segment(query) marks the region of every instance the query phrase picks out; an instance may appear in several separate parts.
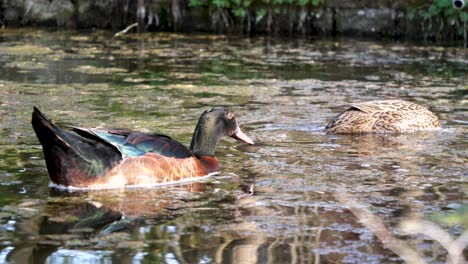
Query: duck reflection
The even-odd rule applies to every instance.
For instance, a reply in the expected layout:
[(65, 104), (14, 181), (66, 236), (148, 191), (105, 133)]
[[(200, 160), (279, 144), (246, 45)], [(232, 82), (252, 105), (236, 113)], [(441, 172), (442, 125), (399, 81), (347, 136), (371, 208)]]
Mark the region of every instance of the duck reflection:
[(381, 184), (381, 187), (385, 187), (384, 185), (403, 182), (410, 182), (421, 181), (421, 177), (430, 177), (434, 174), (428, 168), (443, 163), (444, 154), (448, 151), (445, 144), (439, 144), (436, 142), (442, 138), (446, 139), (452, 135), (446, 131), (420, 131), (420, 132), (404, 134), (373, 134), (351, 135), (339, 135), (331, 137), (328, 139), (333, 145), (332, 153), (334, 161), (331, 166), (344, 168), (349, 178), (355, 180), (360, 179), (368, 184)]
[[(51, 189), (49, 201), (39, 201), (30, 209), (36, 211), (34, 216), (20, 220), (15, 223), (15, 231), (18, 235), (29, 237), (28, 243), (12, 243), (12, 248), (4, 250), (5, 260), (12, 263), (45, 262), (62, 262), (59, 257), (63, 251), (75, 248), (82, 250), (109, 250), (114, 251), (109, 258), (119, 258), (121, 252), (130, 251), (135, 253), (126, 257), (130, 261), (144, 251), (145, 258), (165, 261), (172, 259), (179, 263), (188, 263), (199, 262), (207, 258), (220, 263), (227, 259), (240, 263), (244, 260), (256, 260), (259, 247), (266, 242), (266, 234), (258, 231), (256, 225), (242, 220), (242, 207), (247, 204), (240, 200), (249, 200), (252, 190), (241, 186), (231, 192), (206, 182), (198, 182), (189, 184), (150, 189), (134, 189), (80, 192), (65, 192), (61, 190)], [(218, 232), (212, 233), (216, 227)]]
[[(140, 227), (146, 224), (153, 224), (175, 218), (181, 215), (177, 211), (185, 208), (190, 200), (202, 199), (202, 191), (212, 188), (210, 183), (196, 182), (188, 184), (169, 186), (162, 188), (150, 188), (90, 191), (68, 192), (56, 189), (51, 189), (48, 201), (25, 201), (16, 206), (6, 207), (2, 209), (14, 212), (19, 216), (13, 217), (10, 221), (13, 225), (12, 229), (21, 243), (12, 242), (13, 248), (8, 247), (3, 250), (8, 250), (4, 257), (8, 262), (17, 263), (27, 263), (32, 259), (41, 263), (47, 259), (49, 255), (55, 253), (61, 246), (70, 247), (100, 248), (99, 238), (114, 233), (120, 233), (124, 232), (131, 235)], [(26, 244), (20, 237), (28, 237)]]
[(346, 153), (350, 156), (361, 157), (384, 154), (386, 149), (391, 150), (398, 149), (412, 153), (425, 150), (426, 146), (427, 140), (434, 140), (438, 135), (432, 131), (420, 131), (418, 132), (403, 134), (374, 134), (372, 133), (356, 135), (348, 135), (350, 134), (334, 136), (329, 140), (338, 146), (337, 151)]
[[(215, 184), (204, 183), (194, 185), (171, 187), (167, 189), (137, 189), (133, 190), (66, 193), (53, 191), (48, 201), (32, 203), (25, 202), (18, 206), (18, 211), (28, 208), (36, 213), (27, 215), (15, 223), (14, 230), (18, 242), (14, 241), (0, 252), (0, 256), (6, 255), (5, 262), (18, 263), (42, 262), (53, 263), (78, 263), (103, 262), (138, 263), (142, 262), (159, 263), (292, 263), (300, 262), (313, 263), (336, 263), (362, 259), (362, 255), (389, 257), (395, 256), (367, 231), (351, 212), (343, 207), (332, 193), (320, 193), (312, 191), (298, 191), (295, 195), (285, 194), (282, 190), (264, 186), (256, 187), (252, 196), (252, 189), (236, 185), (236, 189), (220, 188)], [(389, 206), (406, 208), (392, 199), (377, 204), (374, 196), (365, 196), (368, 202), (382, 209), (386, 217), (401, 219), (386, 210)], [(396, 193), (387, 193), (388, 197), (398, 197)]]
[(163, 188), (144, 188), (124, 189), (106, 190), (82, 192), (71, 192), (64, 194), (62, 190), (52, 189), (51, 194), (52, 199), (48, 204), (49, 207), (60, 207), (60, 210), (51, 210), (48, 219), (51, 223), (51, 226), (55, 226), (54, 220), (62, 221), (64, 217), (76, 218), (78, 221), (70, 223), (64, 231), (87, 228), (93, 229), (95, 234), (120, 230), (119, 228), (115, 227), (110, 228), (109, 224), (123, 226), (122, 223), (116, 221), (125, 219), (124, 223), (130, 224), (137, 221), (129, 221), (130, 218), (134, 220), (150, 218), (163, 218), (178, 210), (183, 209), (186, 202), (199, 199), (204, 195), (202, 192), (212, 188), (212, 184), (205, 182), (194, 182), (192, 183), (166, 186)]

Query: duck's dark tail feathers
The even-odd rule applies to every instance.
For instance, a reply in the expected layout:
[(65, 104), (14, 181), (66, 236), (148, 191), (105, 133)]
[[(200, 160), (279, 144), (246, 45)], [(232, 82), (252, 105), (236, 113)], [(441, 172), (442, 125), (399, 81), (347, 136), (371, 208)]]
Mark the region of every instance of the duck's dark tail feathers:
[(42, 146), (48, 171), (52, 182), (67, 186), (82, 186), (98, 177), (103, 175), (118, 162), (122, 159), (122, 155), (116, 147), (92, 133), (84, 130), (76, 131), (65, 131), (58, 128), (38, 109), (35, 106), (32, 115), (32, 126)]

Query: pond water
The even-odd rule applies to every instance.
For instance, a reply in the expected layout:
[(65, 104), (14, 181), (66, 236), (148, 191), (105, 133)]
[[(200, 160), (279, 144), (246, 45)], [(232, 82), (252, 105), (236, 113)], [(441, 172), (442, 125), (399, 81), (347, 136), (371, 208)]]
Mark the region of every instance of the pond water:
[[(35, 29), (3, 29), (0, 33), (0, 262), (23, 263), (402, 263), (407, 250), (428, 263), (446, 263), (447, 249), (437, 241), (437, 234), (446, 234), (454, 239), (463, 234), (467, 241), (468, 198), (467, 147), (468, 102), (467, 93), (468, 53), (467, 49), (345, 39), (337, 40), (246, 38), (213, 35), (147, 34), (130, 34), (114, 39), (111, 32), (51, 32)], [(257, 144), (250, 146), (225, 138), (218, 145), (216, 153), (222, 165), (222, 173), (200, 182), (160, 187), (93, 191), (67, 191), (51, 188), (41, 148), (30, 124), (32, 107), (37, 106), (60, 125), (121, 127), (167, 134), (188, 146), (199, 115), (207, 108), (220, 105), (227, 106), (234, 111), (242, 128)], [(408, 100), (429, 107), (441, 120), (443, 129), (429, 132), (393, 135), (325, 135), (321, 131), (329, 120), (345, 108), (341, 105), (368, 100), (397, 98)], [(461, 241), (455, 255), (466, 257), (468, 252)]]

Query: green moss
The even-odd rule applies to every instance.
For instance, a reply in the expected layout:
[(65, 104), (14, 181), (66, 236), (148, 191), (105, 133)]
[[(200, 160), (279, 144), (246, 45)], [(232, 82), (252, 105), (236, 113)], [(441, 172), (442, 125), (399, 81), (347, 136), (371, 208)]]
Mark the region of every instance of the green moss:
[(5, 67), (16, 68), (27, 70), (31, 70), (44, 69), (46, 68), (46, 64), (41, 62), (31, 61), (14, 61), (5, 64)]
[(74, 69), (73, 70), (73, 71), (81, 73), (92, 74), (110, 74), (121, 73), (125, 73), (128, 71), (122, 68), (108, 67), (109, 68), (101, 67), (96, 67), (87, 65), (85, 66), (80, 66)]
[(2, 49), (0, 49), (0, 54), (5, 54), (18, 56), (25, 55), (23, 56), (43, 55), (53, 53), (53, 50), (47, 47), (34, 45), (26, 44), (25, 45), (21, 45), (6, 47), (2, 47)]

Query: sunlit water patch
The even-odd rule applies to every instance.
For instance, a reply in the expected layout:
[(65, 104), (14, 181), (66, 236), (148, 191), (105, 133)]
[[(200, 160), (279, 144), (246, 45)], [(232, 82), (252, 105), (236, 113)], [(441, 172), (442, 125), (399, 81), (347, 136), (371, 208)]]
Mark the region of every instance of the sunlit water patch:
[[(0, 262), (27, 262), (32, 259), (48, 263), (108, 262), (237, 263), (244, 261), (264, 263), (311, 262), (367, 263), (378, 262), (400, 263), (403, 259), (398, 250), (383, 244), (378, 233), (362, 219), (372, 215), (377, 222), (381, 221), (389, 234), (429, 263), (444, 263), (448, 254), (441, 245), (422, 233), (409, 233), (407, 221), (423, 227), (429, 221), (456, 239), (466, 230), (468, 181), (467, 166), (467, 99), (466, 74), (468, 70), (466, 49), (354, 40), (283, 40), (264, 37), (248, 38), (193, 34), (130, 34), (114, 39), (111, 32), (55, 32), (5, 29), (0, 32), (0, 116), (0, 193)], [(167, 134), (188, 146), (198, 118), (205, 109), (220, 105), (228, 106), (234, 111), (242, 130), (256, 142), (254, 146), (243, 145), (229, 138), (219, 141), (216, 154), (221, 163), (222, 172), (201, 182), (159, 187), (69, 192), (48, 187), (49, 180), (41, 148), (30, 125), (32, 107), (37, 106), (61, 125), (123, 127), (141, 131)], [(326, 135), (321, 132), (326, 124), (351, 103), (371, 100), (396, 98), (410, 101), (429, 107), (441, 120), (443, 129), (408, 134)]]

